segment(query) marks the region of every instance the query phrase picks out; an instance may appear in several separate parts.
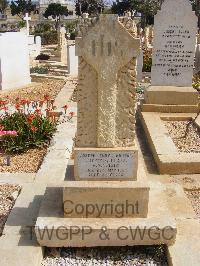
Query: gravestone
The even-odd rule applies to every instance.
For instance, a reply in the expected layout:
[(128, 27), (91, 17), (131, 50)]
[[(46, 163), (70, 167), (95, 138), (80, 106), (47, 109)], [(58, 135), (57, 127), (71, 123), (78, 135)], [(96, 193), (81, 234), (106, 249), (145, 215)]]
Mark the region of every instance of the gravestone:
[[(126, 155), (134, 163), (134, 158), (137, 154), (134, 141), (135, 137), (135, 128), (134, 124), (135, 118), (134, 112), (135, 104), (135, 90), (133, 89), (136, 73), (136, 58), (139, 53), (140, 43), (139, 39), (133, 38), (126, 29), (117, 21), (115, 16), (101, 16), (99, 21), (83, 36), (76, 39), (76, 51), (79, 58), (79, 75), (82, 81), (78, 83), (78, 113), (77, 132), (75, 156), (75, 167), (79, 168), (76, 172), (78, 178), (81, 171), (81, 165), (85, 163), (84, 154), (89, 147), (87, 156), (94, 156), (95, 162), (101, 161), (105, 168), (107, 161), (107, 169), (114, 162), (113, 166), (118, 163), (120, 168), (123, 160), (126, 165), (125, 159)], [(97, 178), (104, 178), (109, 179), (108, 172), (109, 170), (111, 179), (119, 178), (132, 179), (136, 178), (136, 174), (123, 173), (118, 169), (118, 176), (109, 169), (105, 170), (106, 174), (102, 176), (100, 169), (95, 169), (93, 161), (88, 167), (91, 165), (90, 174)], [(98, 157), (110, 157), (106, 162)], [(109, 29), (103, 33), (106, 27)], [(100, 147), (103, 149), (101, 153)], [(119, 147), (123, 150), (117, 149)], [(135, 166), (137, 169), (137, 162)]]
[(29, 35), (29, 21), (31, 21), (31, 16), (30, 18), (28, 13), (26, 13), (24, 18), (23, 18), (25, 22), (26, 20), (26, 33), (28, 37)]
[(192, 9), (191, 3), (187, 0), (165, 0), (160, 10), (155, 17), (154, 28), (154, 39), (151, 76), (151, 87), (145, 97), (147, 103), (158, 104), (176, 104), (181, 105), (192, 104), (192, 105), (197, 103), (197, 95), (192, 86), (192, 81), (194, 61), (195, 45), (197, 26), (197, 18)]
[(58, 55), (59, 59), (63, 64), (67, 65), (67, 44), (66, 35), (66, 31), (65, 27), (61, 26), (63, 27), (60, 27), (59, 31), (58, 46)]
[[(79, 70), (77, 92), (77, 131), (74, 152), (74, 179), (68, 180), (64, 182), (62, 193), (56, 188), (50, 188), (45, 195), (36, 224), (35, 230), (38, 241), (42, 246), (62, 247), (123, 246), (159, 244), (163, 243), (170, 244), (174, 242), (176, 232), (173, 219), (169, 219), (170, 214), (164, 210), (164, 215), (161, 214), (163, 207), (156, 209), (160, 202), (157, 196), (152, 200), (152, 205), (149, 209), (149, 186), (141, 160), (138, 168), (138, 149), (135, 142), (135, 123), (136, 59), (140, 51), (140, 39), (131, 34), (132, 30), (122, 23), (116, 15), (102, 15), (97, 19), (93, 19), (92, 23), (85, 21), (85, 25), (80, 32), (81, 36), (76, 38), (76, 53), (79, 58)], [(128, 237), (124, 239), (119, 237), (118, 233), (120, 228), (131, 228), (131, 232), (126, 230)], [(101, 231), (104, 232), (108, 230), (109, 238), (104, 241), (101, 237)], [(143, 237), (138, 236), (133, 240), (130, 235), (137, 233), (138, 227)], [(163, 238), (162, 230), (171, 224), (170, 229)], [(51, 240), (44, 233), (44, 229), (50, 231)], [(155, 237), (158, 233), (156, 240), (147, 234), (150, 230)], [(82, 236), (86, 227), (87, 236)], [(72, 234), (65, 239), (64, 235)]]
[(18, 32), (8, 32), (0, 34), (0, 48), (1, 46), (0, 53), (0, 90), (14, 89), (15, 88), (27, 85), (31, 83), (29, 64), (29, 58), (28, 41), (27, 37), (24, 33)]
[(78, 56), (76, 56), (75, 51), (75, 45), (74, 41), (70, 41), (69, 39), (67, 47), (67, 62), (68, 72), (70, 76), (74, 76), (74, 77), (78, 76)]

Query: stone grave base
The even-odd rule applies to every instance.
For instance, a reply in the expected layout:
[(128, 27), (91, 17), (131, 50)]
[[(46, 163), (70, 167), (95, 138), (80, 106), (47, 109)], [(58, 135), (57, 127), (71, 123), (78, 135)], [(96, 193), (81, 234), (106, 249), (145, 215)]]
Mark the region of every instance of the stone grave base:
[[(192, 119), (197, 114), (180, 113), (174, 114), (147, 112), (141, 112), (140, 115), (142, 124), (149, 144), (154, 158), (158, 167), (160, 174), (196, 174), (200, 173), (200, 157), (198, 153), (187, 153), (179, 152), (164, 125), (163, 120), (180, 120), (178, 121)], [(196, 125), (200, 127), (200, 119), (196, 120)]]
[(149, 194), (149, 186), (146, 185), (147, 183), (143, 177), (138, 181), (80, 181), (70, 181), (66, 182), (63, 193), (64, 213), (65, 218), (78, 218), (85, 217), (96, 218), (94, 217), (113, 218), (132, 217), (143, 218), (147, 217), (148, 210)]
[(42, 246), (53, 247), (81, 247), (104, 246), (123, 246), (146, 245), (153, 245), (162, 244), (171, 245), (175, 242), (176, 234), (176, 223), (167, 206), (163, 196), (165, 192), (157, 188), (154, 190), (150, 190), (149, 209), (147, 218), (63, 218), (63, 187), (54, 187), (56, 186), (47, 188), (44, 199), (41, 206), (35, 228), (35, 231), (38, 243)]
[(145, 98), (144, 103), (142, 107), (142, 111), (145, 112), (163, 112), (170, 113), (170, 112), (179, 113), (177, 112), (183, 113), (196, 112), (198, 109), (198, 92), (194, 89), (191, 87), (184, 87), (162, 86), (150, 86), (145, 92)]

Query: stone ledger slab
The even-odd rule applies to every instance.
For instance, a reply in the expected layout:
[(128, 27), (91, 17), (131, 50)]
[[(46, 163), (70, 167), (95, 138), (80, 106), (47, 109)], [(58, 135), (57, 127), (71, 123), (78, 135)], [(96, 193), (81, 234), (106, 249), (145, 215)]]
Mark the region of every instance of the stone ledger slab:
[(143, 218), (147, 217), (148, 210), (149, 192), (149, 187), (144, 182), (136, 181), (70, 181), (72, 182), (67, 182), (64, 188), (63, 193), (64, 217), (69, 218), (103, 218), (107, 217), (114, 218), (137, 217)]
[(111, 149), (105, 148), (74, 148), (75, 164), (74, 170), (75, 172), (75, 179), (78, 180), (137, 180), (138, 158), (138, 150), (133, 147), (131, 148), (109, 148)]

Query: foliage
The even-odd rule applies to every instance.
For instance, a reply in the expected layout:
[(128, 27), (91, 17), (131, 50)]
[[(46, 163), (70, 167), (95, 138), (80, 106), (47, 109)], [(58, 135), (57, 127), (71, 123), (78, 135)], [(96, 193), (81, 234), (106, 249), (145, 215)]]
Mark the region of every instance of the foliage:
[(68, 11), (67, 7), (60, 5), (62, 4), (56, 3), (53, 3), (49, 4), (43, 15), (45, 18), (52, 17), (55, 21), (56, 29), (58, 29), (61, 18), (61, 16), (68, 16)]
[(6, 0), (0, 0), (0, 11), (3, 15), (8, 5), (8, 1)]
[(160, 7), (162, 0), (148, 0), (150, 1), (144, 0), (124, 0), (120, 1), (118, 0), (112, 4), (112, 12), (121, 15), (126, 11), (134, 11), (134, 10), (142, 14), (141, 23), (143, 28), (148, 24), (152, 24), (153, 22), (153, 17), (157, 12)]
[(41, 33), (50, 32), (51, 30), (51, 25), (48, 23), (39, 23), (41, 24), (37, 24), (36, 28), (35, 26), (34, 34)]
[(198, 74), (196, 74), (193, 78), (193, 88), (196, 89), (200, 94), (200, 75)]
[(38, 34), (36, 35), (41, 37), (42, 45), (46, 45), (57, 44), (58, 42), (57, 32), (55, 31), (52, 31), (48, 32), (36, 33)]
[(20, 29), (25, 27), (26, 26), (26, 22), (24, 21), (19, 21), (18, 24), (18, 28), (20, 28)]
[(87, 14), (95, 16), (101, 13), (104, 9), (104, 1), (102, 0), (75, 0), (75, 5), (76, 15), (81, 16), (84, 14), (82, 13), (89, 13)]
[(76, 37), (78, 33), (77, 30), (77, 26), (79, 21), (77, 20), (73, 20), (71, 21), (67, 21), (65, 24), (66, 31), (70, 34), (70, 38), (71, 40), (75, 40), (75, 36)]
[(75, 32), (78, 24), (78, 20), (71, 20), (73, 21), (69, 21), (65, 22), (65, 27), (68, 33), (69, 32), (70, 33)]
[(18, 16), (22, 19), (24, 18), (25, 13), (29, 13), (30, 15), (31, 11), (34, 11), (36, 6), (37, 5), (33, 4), (31, 0), (18, 0), (16, 1), (12, 1), (10, 5), (12, 17), (13, 16), (17, 15)]
[[(4, 151), (9, 152), (22, 152), (30, 148), (42, 147), (48, 144), (52, 136), (56, 129), (56, 120), (51, 119), (47, 114), (53, 109), (54, 109), (52, 101), (47, 97), (45, 95), (44, 101), (36, 102), (32, 103), (28, 101), (26, 100), (17, 101), (15, 105), (15, 112), (10, 114), (7, 109), (5, 101), (0, 100), (0, 106), (4, 113), (1, 117), (0, 122), (0, 129), (7, 131), (16, 131), (18, 136), (6, 136), (1, 139), (1, 147)], [(42, 107), (44, 110), (46, 106), (46, 115), (42, 114)]]
[(49, 70), (50, 69), (46, 66), (39, 66), (41, 67), (37, 66), (36, 67), (32, 67), (30, 70), (31, 73), (46, 74), (48, 74)]
[(151, 72), (152, 62), (152, 55), (150, 50), (144, 49), (143, 64), (143, 70), (141, 71), (146, 72)]
[(50, 56), (46, 54), (42, 54), (42, 53), (36, 57), (36, 60), (47, 60), (51, 57)]
[(75, 39), (77, 36), (78, 32), (76, 30), (75, 32), (71, 32), (70, 35), (70, 40), (75, 40)]

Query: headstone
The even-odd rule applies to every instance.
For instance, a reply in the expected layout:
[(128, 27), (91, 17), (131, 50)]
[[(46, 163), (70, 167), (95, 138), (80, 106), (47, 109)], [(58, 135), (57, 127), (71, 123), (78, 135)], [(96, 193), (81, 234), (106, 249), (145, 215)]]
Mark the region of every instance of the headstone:
[(194, 70), (194, 74), (196, 74), (200, 72), (200, 44), (197, 44), (196, 46), (195, 57), (195, 61), (194, 66), (195, 66)]
[[(111, 179), (120, 178), (125, 178), (133, 179), (137, 176), (123, 171), (121, 164), (127, 165), (130, 159), (134, 165), (134, 158), (138, 156), (135, 147), (135, 128), (134, 124), (135, 118), (134, 112), (135, 104), (135, 94), (134, 85), (136, 73), (136, 59), (140, 50), (140, 39), (132, 36), (119, 21), (115, 15), (102, 16), (95, 22), (93, 27), (88, 30), (83, 28), (84, 33), (82, 37), (76, 38), (76, 52), (79, 57), (79, 75), (80, 81), (78, 85), (78, 118), (76, 146), (80, 148), (94, 148), (93, 152), (90, 150), (85, 156), (81, 149), (76, 150), (76, 160), (75, 164), (78, 168), (76, 177), (80, 177), (81, 165), (85, 163), (84, 156), (95, 160), (88, 160), (91, 162), (87, 166), (91, 176), (96, 177), (108, 178), (108, 171)], [(95, 165), (99, 161), (100, 168), (103, 167), (106, 173), (103, 174)], [(123, 147), (113, 153), (113, 149), (121, 147)], [(137, 168), (137, 163), (134, 167)]]
[(31, 16), (30, 18), (28, 13), (26, 13), (24, 19), (26, 22), (26, 32), (29, 37), (29, 21), (31, 20)]
[(69, 44), (67, 46), (67, 59), (68, 73), (72, 76), (78, 76), (78, 56), (76, 56), (75, 51), (75, 43), (73, 43), (69, 41)]
[(194, 64), (195, 43), (197, 28), (197, 18), (192, 10), (192, 6), (188, 0), (165, 0), (161, 9), (155, 17), (154, 21), (155, 36), (154, 38), (152, 76), (152, 85), (157, 86), (184, 86), (188, 87), (192, 85), (193, 68)]
[(149, 104), (172, 105), (196, 105), (198, 101), (198, 94), (192, 87), (192, 82), (194, 62), (195, 44), (197, 28), (197, 18), (194, 11), (192, 11), (192, 6), (189, 0), (165, 0), (160, 10), (155, 17), (154, 22), (154, 39), (152, 60), (151, 79), (151, 87), (146, 90), (145, 97), (145, 102)]
[(18, 32), (8, 32), (0, 34), (0, 48), (1, 46), (0, 53), (0, 90), (12, 89), (30, 84), (31, 83), (29, 65), (29, 54), (27, 37), (25, 34)]
[(140, 53), (137, 58), (137, 65), (136, 72), (137, 70), (137, 74), (136, 78), (137, 76), (137, 81), (140, 82), (142, 81), (143, 75), (142, 71), (143, 69), (143, 50), (141, 49)]
[(60, 29), (59, 36), (59, 43), (58, 48), (60, 56), (60, 60), (63, 64), (67, 65), (67, 44), (66, 35), (66, 31), (65, 27), (61, 27)]

